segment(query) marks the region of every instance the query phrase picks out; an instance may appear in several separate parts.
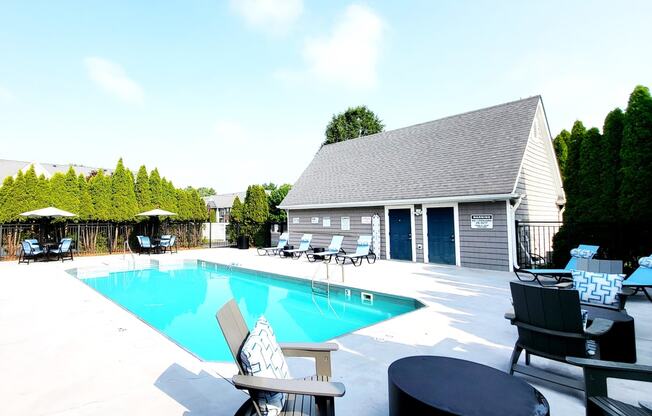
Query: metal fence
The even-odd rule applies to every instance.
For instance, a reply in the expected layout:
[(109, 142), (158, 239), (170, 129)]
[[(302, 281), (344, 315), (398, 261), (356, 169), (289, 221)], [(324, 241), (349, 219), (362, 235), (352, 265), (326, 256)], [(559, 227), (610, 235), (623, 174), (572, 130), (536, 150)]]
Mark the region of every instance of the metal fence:
[(76, 254), (87, 255), (107, 254), (123, 250), (124, 242), (128, 241), (132, 248), (137, 249), (138, 245), (136, 235), (156, 235), (172, 234), (177, 237), (176, 243), (179, 248), (193, 248), (206, 246), (215, 247), (225, 246), (229, 244), (211, 244), (202, 237), (202, 229), (203, 223), (183, 222), (164, 222), (155, 226), (146, 222), (121, 224), (113, 223), (30, 223), (0, 224), (0, 260), (6, 260), (15, 259), (19, 253), (21, 241), (30, 238), (35, 238), (41, 241), (58, 241), (65, 237), (73, 239), (73, 249)]
[(520, 267), (525, 268), (533, 268), (548, 267), (553, 264), (553, 238), (560, 228), (563, 222), (538, 222), (516, 221), (516, 234), (517, 262)]

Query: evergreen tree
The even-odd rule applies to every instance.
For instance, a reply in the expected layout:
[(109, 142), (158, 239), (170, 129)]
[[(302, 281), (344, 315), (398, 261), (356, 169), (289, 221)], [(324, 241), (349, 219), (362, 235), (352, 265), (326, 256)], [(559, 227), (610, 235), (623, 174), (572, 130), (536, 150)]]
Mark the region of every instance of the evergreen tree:
[(39, 187), (39, 181), (37, 176), (33, 165), (30, 165), (29, 169), (25, 172), (24, 179), (25, 182), (24, 187), (25, 187), (24, 204), (25, 210), (30, 210), (28, 211), (44, 208), (44, 206), (40, 206)]
[(603, 130), (603, 151), (601, 152), (602, 162), (601, 161), (602, 169), (601, 175), (602, 189), (600, 193), (600, 204), (602, 214), (600, 220), (608, 222), (616, 222), (620, 216), (618, 210), (618, 202), (620, 186), (620, 154), (624, 125), (624, 112), (617, 108), (609, 113), (605, 119)]
[(244, 219), (245, 223), (254, 224), (261, 224), (267, 221), (269, 210), (267, 199), (267, 196), (263, 187), (259, 185), (250, 185), (247, 190), (243, 209)]
[(230, 218), (229, 222), (238, 224), (243, 222), (244, 216), (243, 209), (243, 205), (241, 201), (237, 195), (233, 202), (232, 206), (230, 210)]
[(207, 207), (198, 190), (193, 189), (191, 192), (191, 202), (193, 209), (192, 220), (199, 221), (206, 221), (208, 217), (207, 214)]
[(176, 213), (177, 213), (176, 219), (180, 221), (186, 221), (190, 219), (192, 210), (188, 200), (188, 191), (181, 189), (175, 189), (177, 205)]
[(579, 185), (579, 200), (577, 205), (578, 211), (577, 220), (584, 222), (597, 222), (602, 216), (602, 211), (600, 206), (602, 162), (602, 158), (601, 153), (603, 152), (602, 141), (602, 136), (597, 128), (590, 128), (582, 138), (580, 144), (580, 159), (578, 177)]
[(50, 188), (50, 181), (42, 174), (38, 177), (37, 188), (37, 194), (36, 201), (37, 209), (44, 208), (52, 205), (51, 200), (52, 198)]
[[(177, 191), (172, 182), (167, 180), (165, 177), (161, 181), (161, 208), (175, 213), (179, 214), (179, 204)], [(181, 220), (182, 215), (178, 215), (176, 219)]]
[(89, 185), (89, 189), (92, 202), (95, 219), (101, 221), (107, 221), (111, 220), (113, 210), (111, 177), (105, 175), (103, 170), (99, 170), (90, 180)]
[(574, 123), (568, 143), (568, 155), (565, 167), (565, 176), (564, 187), (567, 202), (565, 207), (564, 220), (568, 222), (578, 221), (579, 206), (581, 206), (581, 185), (579, 180), (580, 160), (580, 147), (583, 139), (586, 134), (586, 130), (581, 121), (578, 120)]
[(149, 179), (151, 206), (154, 208), (161, 208), (163, 196), (162, 195), (162, 183), (160, 175), (156, 168), (151, 171)]
[(561, 174), (563, 179), (565, 179), (565, 173), (564, 175), (567, 160), (568, 158), (568, 147), (570, 139), (570, 132), (564, 129), (557, 135), (553, 141), (553, 144), (557, 158)]
[(65, 204), (65, 196), (66, 192), (65, 185), (65, 175), (59, 172), (55, 172), (49, 180), (50, 186), (51, 197), (50, 201), (52, 206), (62, 209)]
[(149, 176), (146, 168), (143, 164), (139, 170), (137, 174), (135, 186), (136, 197), (138, 202), (139, 211), (146, 211), (152, 209), (152, 205), (151, 196)]
[(12, 198), (13, 198), (13, 187), (15, 182), (13, 176), (9, 176), (4, 179), (2, 186), (0, 189), (0, 223), (6, 223), (10, 222), (14, 219), (13, 216), (14, 210)]
[(291, 184), (284, 184), (272, 191), (269, 197), (269, 221), (276, 223), (283, 223), (287, 220), (287, 215), (286, 211), (278, 208), (278, 207), (291, 189)]
[(89, 221), (95, 219), (95, 214), (94, 210), (93, 201), (91, 197), (90, 187), (86, 179), (83, 174), (78, 175), (79, 199), (78, 219), (84, 221)]
[(63, 203), (58, 208), (68, 211), (72, 213), (78, 214), (80, 201), (80, 193), (78, 179), (76, 173), (72, 167), (70, 167), (65, 175), (64, 180), (64, 188)]
[(19, 221), (26, 221), (26, 218), (19, 215), (21, 213), (29, 210), (28, 198), (26, 194), (27, 193), (25, 176), (22, 171), (18, 171), (13, 187), (11, 189), (10, 207), (11, 217)]
[(118, 163), (112, 177), (111, 183), (112, 187), (112, 205), (113, 211), (111, 216), (113, 221), (122, 222), (133, 220), (138, 210), (138, 204), (134, 189), (133, 175), (124, 167), (122, 159), (119, 159)]
[(624, 126), (621, 150), (621, 164), (622, 180), (620, 189), (619, 210), (623, 219), (631, 221), (650, 221), (650, 215), (652, 211), (652, 100), (648, 87), (637, 86), (630, 96), (624, 119)]

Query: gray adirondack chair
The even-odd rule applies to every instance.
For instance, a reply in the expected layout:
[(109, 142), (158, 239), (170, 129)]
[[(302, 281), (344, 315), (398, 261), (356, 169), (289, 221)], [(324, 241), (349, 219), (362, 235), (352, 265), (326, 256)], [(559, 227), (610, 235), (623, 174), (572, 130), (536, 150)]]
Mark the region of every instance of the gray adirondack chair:
[(584, 372), (586, 399), (586, 416), (608, 415), (629, 416), (647, 416), (652, 415), (652, 401), (641, 401), (639, 407), (616, 400), (608, 397), (607, 379), (612, 378), (648, 382), (652, 382), (652, 366), (603, 361), (573, 357), (568, 357), (567, 362), (582, 367)]
[[(248, 391), (251, 397), (255, 391), (267, 391), (287, 393), (288, 397), (281, 415), (286, 416), (330, 416), (334, 415), (334, 397), (342, 397), (345, 393), (345, 387), (342, 383), (330, 381), (331, 375), (331, 352), (338, 350), (338, 345), (333, 343), (280, 343), (281, 349), (286, 357), (306, 357), (315, 359), (317, 375), (303, 379), (280, 379), (251, 376), (245, 374), (239, 360), (239, 352), (249, 334), (245, 321), (234, 299), (228, 302), (217, 312), (216, 317), (238, 369), (239, 374), (234, 376), (232, 380), (236, 388)], [(250, 398), (239, 409), (235, 416), (262, 416), (257, 403)]]

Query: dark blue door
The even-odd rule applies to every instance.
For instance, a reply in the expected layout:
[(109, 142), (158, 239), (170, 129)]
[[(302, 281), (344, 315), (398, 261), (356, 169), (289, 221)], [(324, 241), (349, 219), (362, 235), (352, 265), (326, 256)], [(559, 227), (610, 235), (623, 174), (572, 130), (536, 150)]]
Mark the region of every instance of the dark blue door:
[(428, 249), (428, 259), (430, 263), (449, 264), (455, 265), (455, 244), (454, 215), (453, 208), (427, 208)]
[(389, 209), (389, 228), (390, 250), (390, 258), (397, 260), (412, 260), (412, 246), (411, 223), (411, 213), (410, 209)]

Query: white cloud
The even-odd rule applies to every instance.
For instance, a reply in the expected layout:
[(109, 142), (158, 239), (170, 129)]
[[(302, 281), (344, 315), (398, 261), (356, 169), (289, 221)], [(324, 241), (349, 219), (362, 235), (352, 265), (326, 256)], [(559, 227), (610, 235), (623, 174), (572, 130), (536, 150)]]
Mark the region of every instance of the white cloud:
[(109, 94), (125, 102), (135, 104), (143, 104), (144, 100), (144, 92), (142, 87), (136, 82), (129, 78), (124, 70), (120, 65), (105, 59), (97, 57), (90, 57), (83, 60), (88, 72), (88, 77), (102, 89)]
[(278, 33), (286, 31), (289, 26), (296, 21), (303, 11), (303, 0), (231, 0), (230, 3), (233, 10), (242, 15), (248, 24), (253, 27), (259, 28), (271, 33)]
[(373, 88), (377, 82), (377, 67), (384, 26), (382, 19), (372, 10), (367, 7), (353, 4), (349, 5), (328, 36), (313, 38), (307, 40), (304, 46), (303, 55), (307, 68), (303, 71), (279, 70), (274, 74), (277, 78), (285, 80), (291, 79), (314, 78), (328, 82), (341, 84), (355, 88)]
[(14, 96), (13, 95), (11, 91), (7, 88), (1, 85), (0, 86), (0, 102), (8, 102), (12, 100)]

